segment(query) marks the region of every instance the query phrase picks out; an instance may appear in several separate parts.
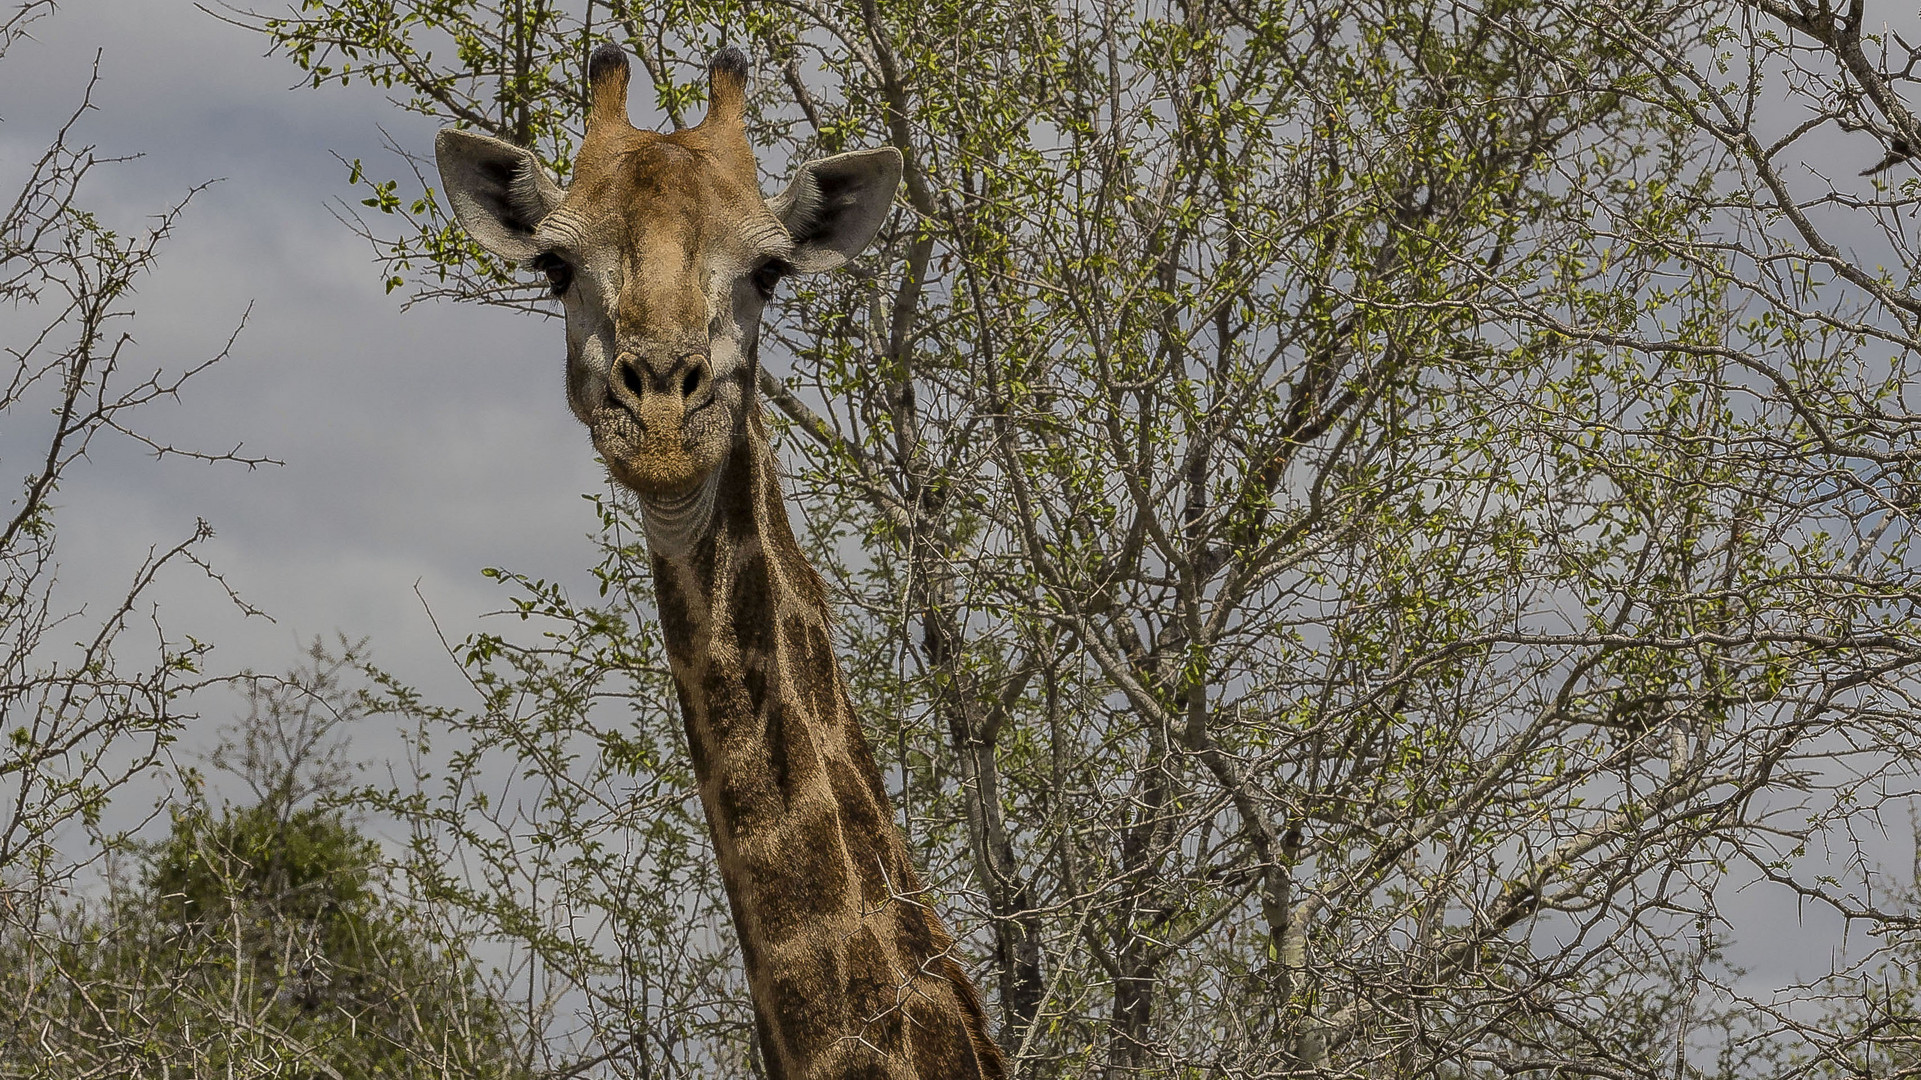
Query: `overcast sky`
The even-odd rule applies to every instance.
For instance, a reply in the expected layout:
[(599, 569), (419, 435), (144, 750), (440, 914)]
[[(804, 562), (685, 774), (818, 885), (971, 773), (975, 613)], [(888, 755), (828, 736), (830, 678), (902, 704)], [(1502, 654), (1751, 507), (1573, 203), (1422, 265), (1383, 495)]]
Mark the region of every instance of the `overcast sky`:
[[(177, 0), (70, 0), (0, 63), (0, 180), (9, 189), (81, 96), (97, 49), (103, 76), (79, 136), (105, 153), (145, 155), (97, 174), (85, 200), (116, 226), (134, 228), (199, 182), (221, 181), (196, 198), (136, 301), (138, 353), (151, 366), (180, 364), (218, 351), (250, 304), (253, 312), (232, 356), (180, 403), (159, 405), (144, 416), (153, 435), (215, 450), (236, 444), (287, 464), (255, 470), (152, 459), (131, 445), (104, 445), (60, 490), (60, 554), (70, 595), (102, 598), (130, 574), (149, 545), (180, 539), (203, 517), (218, 531), (208, 553), (234, 586), (277, 621), (239, 620), (214, 590), (182, 577), (161, 594), (170, 626), (217, 644), (216, 666), (284, 669), (315, 634), (370, 638), (374, 660), (445, 701), (457, 700), (464, 684), (436, 640), (422, 597), (452, 641), (475, 629), (503, 595), (479, 571), (498, 565), (588, 589), (593, 515), (581, 494), (607, 489), (586, 437), (563, 404), (559, 325), (498, 310), (431, 304), (406, 312), (382, 288), (366, 247), (328, 213), (328, 200), (348, 193), (339, 155), (377, 159), (382, 126), (403, 144), (426, 152), (434, 129), (368, 88), (290, 89), (298, 73), (286, 59), (263, 57), (264, 41)], [(1823, 972), (1843, 941), (1841, 925), (1782, 891), (1760, 886), (1728, 896), (1728, 911), (1745, 930), (1736, 958), (1766, 985)], [(379, 731), (356, 735), (358, 754), (378, 757), (393, 746)], [(24, 313), (0, 312), (0, 337), (18, 331)]]
[[(430, 148), (434, 129), (367, 88), (289, 89), (298, 72), (285, 58), (263, 57), (265, 40), (215, 20), (182, 0), (70, 0), (0, 63), (0, 179), (13, 183), (81, 97), (97, 49), (102, 77), (78, 136), (105, 154), (142, 154), (140, 160), (99, 170), (82, 200), (116, 227), (130, 231), (204, 180), (220, 181), (196, 197), (136, 298), (134, 367), (174, 366), (217, 352), (251, 305), (231, 360), (215, 368), (179, 404), (161, 403), (141, 415), (148, 432), (185, 445), (224, 450), (235, 444), (286, 464), (256, 470), (154, 459), (131, 445), (104, 443), (61, 487), (59, 552), (68, 589), (100, 596), (130, 574), (149, 544), (184, 537), (202, 517), (218, 532), (209, 554), (235, 587), (277, 621), (237, 621), (215, 591), (182, 577), (162, 597), (170, 626), (217, 643), (216, 665), (281, 670), (314, 635), (370, 636), (376, 661), (434, 689), (453, 691), (460, 679), (436, 642), (421, 596), (454, 641), (500, 598), (479, 570), (502, 565), (557, 580), (586, 581), (593, 516), (580, 494), (605, 488), (585, 433), (565, 410), (561, 386), (562, 345), (557, 324), (485, 308), (429, 305), (402, 313), (399, 295), (385, 295), (366, 246), (329, 214), (328, 200), (350, 194), (335, 156), (380, 158), (380, 125), (408, 147)], [(6, 312), (0, 331), (16, 332), (35, 312)]]

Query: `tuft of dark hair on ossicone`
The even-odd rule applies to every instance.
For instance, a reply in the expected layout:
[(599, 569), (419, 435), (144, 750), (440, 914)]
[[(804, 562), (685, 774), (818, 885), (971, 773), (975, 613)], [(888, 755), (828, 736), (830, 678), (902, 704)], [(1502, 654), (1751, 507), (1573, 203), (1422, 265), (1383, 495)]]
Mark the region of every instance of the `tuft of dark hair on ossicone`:
[(727, 46), (718, 51), (713, 57), (710, 63), (710, 72), (714, 75), (724, 75), (739, 79), (745, 79), (749, 69), (748, 59), (744, 52), (733, 46)]
[(626, 110), (628, 84), (630, 75), (629, 62), (624, 49), (610, 41), (596, 47), (590, 55), (587, 67), (590, 96), (588, 123), (590, 129), (606, 127), (616, 130), (629, 126)]
[(611, 41), (602, 43), (595, 48), (590, 55), (587, 67), (589, 83), (597, 81), (606, 75), (626, 72), (629, 62), (624, 49)]

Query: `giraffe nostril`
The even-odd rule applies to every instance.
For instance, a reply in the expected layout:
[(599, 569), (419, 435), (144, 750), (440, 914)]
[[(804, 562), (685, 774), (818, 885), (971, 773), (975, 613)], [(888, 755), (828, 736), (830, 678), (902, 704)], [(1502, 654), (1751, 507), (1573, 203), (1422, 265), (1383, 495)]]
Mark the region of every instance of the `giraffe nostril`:
[(629, 360), (621, 360), (619, 376), (624, 387), (637, 399), (642, 397), (644, 393), (644, 382), (635, 364)]
[(683, 397), (691, 397), (700, 387), (704, 368), (697, 365), (690, 368), (683, 377), (681, 389)]

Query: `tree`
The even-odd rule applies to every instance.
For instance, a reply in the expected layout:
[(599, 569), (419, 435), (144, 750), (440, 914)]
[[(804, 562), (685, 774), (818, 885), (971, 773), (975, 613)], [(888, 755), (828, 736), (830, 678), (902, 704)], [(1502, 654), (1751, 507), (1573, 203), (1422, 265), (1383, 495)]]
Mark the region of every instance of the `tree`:
[[(159, 456), (255, 466), (265, 459), (166, 444), (141, 433), (142, 411), (159, 399), (176, 396), (229, 354), (231, 338), (217, 355), (184, 367), (148, 369), (130, 337), (131, 291), (152, 267), (193, 191), (138, 232), (123, 232), (86, 207), (85, 192), (96, 170), (119, 163), (78, 141), (97, 73), (70, 117), (26, 169), (19, 191), (0, 210), (0, 302), (13, 312), (0, 362), (0, 421), (17, 484), (0, 516), (0, 935), (38, 932), (53, 900), (124, 839), (123, 831), (103, 826), (103, 813), (117, 791), (162, 771), (195, 693), (229, 678), (207, 669), (208, 646), (172, 628), (148, 608), (157, 583), (179, 574), (204, 575), (244, 612), (253, 613), (198, 554), (212, 530), (200, 521), (187, 535), (155, 544), (118, 593), (103, 592), (93, 612), (56, 585), (57, 493), (96, 445), (123, 437)], [(53, 0), (23, 0), (0, 12), (0, 61), (54, 8)], [(89, 576), (101, 583), (120, 571), (98, 566)]]
[(170, 835), (142, 851), (137, 874), (114, 877), (105, 895), (60, 906), (57, 931), (0, 935), (0, 992), (17, 1018), (14, 1036), (0, 1043), (0, 1074), (62, 1077), (219, 1074), (349, 1080), (396, 1077), (519, 1078), (526, 1053), (511, 1015), (465, 946), (389, 891), (384, 852), (346, 817), (345, 730), (363, 714), (364, 696), (345, 685), (361, 658), (352, 647), (335, 656), (315, 646), (308, 666), (281, 679), (255, 681), (250, 712), (212, 759), (237, 771), (259, 801), (215, 808), (202, 798), (175, 808)]
[[(640, 56), (664, 122), (679, 124), (720, 41), (751, 46), (758, 75), (753, 128), (769, 175), (808, 155), (885, 142), (907, 158), (905, 203), (862, 275), (805, 284), (770, 327), (760, 390), (780, 416), (809, 539), (847, 612), (840, 647), (930, 879), (974, 909), (966, 943), (998, 992), (1002, 1039), (1022, 1076), (1666, 1076), (1825, 1068), (1804, 1051), (1841, 1031), (1764, 992), (1765, 1011), (1725, 963), (1727, 890), (1758, 880), (1890, 931), (1912, 925), (1912, 905), (1882, 909), (1850, 831), (1915, 767), (1916, 578), (1907, 530), (1915, 479), (1913, 259), (1899, 220), (1913, 183), (1807, 196), (1781, 156), (1823, 124), (1880, 133), (1863, 164), (1921, 142), (1896, 93), (1906, 72), (1865, 62), (1860, 7), (1404, 0), (1279, 5), (894, 2), (770, 5), (316, 0), (295, 13), (243, 14), (319, 86), (362, 79), (393, 89), (401, 106), (533, 146), (565, 179), (586, 48), (609, 36)], [(747, 1058), (745, 1013), (727, 973), (649, 616), (637, 530), (618, 500), (602, 500), (604, 598), (582, 602), (531, 576), (499, 573), (544, 638), (475, 637), (461, 649), (484, 705), (452, 710), (390, 685), (391, 707), (457, 747), (445, 787), (396, 786), (380, 805), (416, 821), (415, 890), (480, 919), (546, 976), (535, 998), (586, 1000), (552, 1067), (674, 1074)], [(411, 156), (411, 177), (352, 167), (385, 276), (416, 294), (545, 311), (537, 286), (462, 237)], [(1858, 260), (1829, 233), (1863, 217), (1885, 224), (1885, 242)], [(525, 787), (480, 798), (490, 754), (517, 761)], [(1818, 105), (1804, 124), (1765, 106), (1786, 92)]]

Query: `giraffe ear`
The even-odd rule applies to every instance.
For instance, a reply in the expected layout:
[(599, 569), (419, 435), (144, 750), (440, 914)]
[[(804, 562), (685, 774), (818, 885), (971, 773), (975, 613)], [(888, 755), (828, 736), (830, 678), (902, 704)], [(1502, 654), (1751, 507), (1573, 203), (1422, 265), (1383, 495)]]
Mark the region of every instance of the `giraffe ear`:
[(532, 238), (535, 227), (560, 203), (565, 193), (548, 175), (536, 156), (528, 150), (494, 138), (447, 127), (436, 135), (436, 156), (443, 187), (456, 219), (481, 246), (501, 258), (517, 261), (529, 260), (541, 250)]
[(810, 273), (835, 269), (852, 259), (870, 243), (888, 215), (902, 174), (902, 157), (896, 149), (890, 148), (851, 152), (803, 164), (783, 192), (768, 203), (770, 208), (788, 229), (795, 242), (795, 252), (790, 261), (796, 271)]

